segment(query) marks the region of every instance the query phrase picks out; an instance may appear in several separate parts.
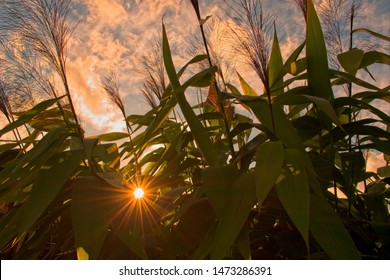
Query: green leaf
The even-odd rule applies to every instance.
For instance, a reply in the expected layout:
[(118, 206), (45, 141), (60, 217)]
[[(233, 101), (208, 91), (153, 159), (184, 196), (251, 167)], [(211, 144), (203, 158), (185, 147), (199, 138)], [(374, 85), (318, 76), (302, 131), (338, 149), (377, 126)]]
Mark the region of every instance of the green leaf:
[(324, 99), (320, 97), (313, 96), (307, 95), (302, 95), (305, 97), (309, 100), (313, 102), (321, 112), (322, 112), (337, 125), (340, 127), (342, 127), (340, 121), (329, 100)]
[(353, 98), (358, 99), (362, 99), (366, 102), (370, 103), (371, 100), (380, 99), (387, 102), (388, 103), (390, 103), (390, 93), (385, 91), (362, 91), (364, 92), (360, 92), (353, 95)]
[(23, 214), (18, 229), (19, 237), (23, 234), (34, 224), (54, 199), (66, 182), (70, 180), (74, 171), (79, 165), (83, 157), (83, 153), (73, 152), (65, 152), (56, 156), (47, 163), (40, 171), (33, 185), (28, 201), (22, 206), (20, 210)]
[(106, 171), (119, 168), (120, 164), (120, 157), (116, 143), (113, 143), (109, 144), (100, 144), (96, 146), (93, 150), (92, 155), (92, 159), (97, 162), (98, 162), (102, 161)]
[(176, 253), (182, 255), (190, 252), (194, 250), (199, 243), (204, 239), (212, 226), (215, 222), (215, 216), (209, 202), (205, 199), (200, 199), (191, 205), (187, 210), (181, 217), (171, 236), (171, 245), (174, 249)]
[(310, 205), (309, 190), (309, 182), (303, 157), (301, 155), (300, 151), (293, 149), (285, 149), (285, 163), (283, 172), (282, 174), (286, 177), (278, 183), (275, 188), (279, 198), (288, 215), (302, 236), (309, 251), (309, 219), (310, 213), (309, 209)]
[(310, 194), (310, 231), (314, 238), (331, 259), (340, 260), (347, 260), (360, 259), (361, 256), (348, 232), (342, 223), (339, 217), (323, 198), (314, 194)]
[(333, 94), (330, 82), (328, 60), (323, 33), (321, 27), (320, 21), (315, 10), (312, 0), (307, 0), (307, 14), (306, 47), (307, 70), (308, 76), (308, 84), (312, 95), (323, 98), (330, 101), (333, 100)]
[(69, 126), (60, 128), (53, 130), (48, 133), (30, 150), (24, 156), (19, 158), (15, 165), (7, 165), (4, 169), (0, 171), (0, 187), (3, 183), (4, 185), (22, 181), (31, 174), (36, 174), (39, 170), (52, 155), (56, 152), (60, 150), (65, 148), (63, 145), (67, 137), (73, 132), (75, 132), (75, 128), (74, 124)]
[(360, 29), (356, 29), (352, 31), (353, 33), (358, 32), (362, 32), (367, 33), (376, 37), (383, 40), (390, 42), (390, 37), (380, 34), (365, 28), (358, 28)]
[(241, 254), (244, 260), (250, 260), (252, 259), (251, 255), (250, 238), (249, 232), (248, 225), (246, 225), (245, 224), (236, 240), (236, 245), (240, 251)]
[(238, 77), (243, 91), (246, 96), (258, 96), (258, 95), (248, 83), (243, 79), (241, 75), (237, 72)]
[(231, 189), (228, 190), (230, 198), (225, 206), (223, 215), (220, 219), (216, 230), (214, 243), (211, 252), (211, 259), (221, 259), (224, 257), (231, 246), (237, 238), (242, 230), (248, 218), (249, 214), (255, 203), (256, 199), (256, 194), (255, 177), (253, 173), (245, 173), (238, 178)]
[(365, 55), (363, 51), (359, 49), (353, 49), (338, 55), (337, 57), (342, 67), (350, 74), (354, 76), (355, 76), (357, 72), (361, 67), (361, 63), (363, 60), (364, 55)]
[[(208, 136), (205, 128), (204, 128), (186, 99), (183, 91), (179, 91), (175, 96), (177, 101), (184, 116), (190, 128), (196, 142), (203, 156), (210, 166), (215, 166), (219, 165), (220, 160), (218, 155), (213, 146), (211, 141)], [(163, 25), (163, 54), (164, 62), (167, 74), (169, 78), (171, 84), (174, 90), (181, 87), (173, 62), (171, 54), (168, 40), (164, 24)]]
[(91, 137), (92, 138), (96, 138), (100, 140), (100, 141), (107, 142), (120, 140), (126, 138), (130, 136), (126, 133), (120, 132), (110, 132), (108, 133), (107, 133)]
[(114, 205), (119, 203), (115, 200), (116, 196), (115, 189), (104, 181), (93, 176), (86, 176), (84, 177), (78, 177), (71, 186), (73, 190), (72, 203), (71, 207), (73, 228), (75, 239), (75, 244), (76, 248), (80, 247), (89, 255), (89, 259), (98, 259), (100, 251), (103, 245), (111, 218), (114, 217), (115, 212), (119, 210), (119, 204), (115, 208)]
[(390, 166), (384, 166), (377, 169), (378, 176), (379, 175), (381, 177), (390, 177)]
[(7, 125), (1, 130), (0, 131), (0, 137), (4, 134), (28, 122), (43, 111), (45, 110), (60, 100), (62, 97), (59, 98), (51, 99), (43, 101), (36, 105), (31, 109), (21, 114), (17, 120)]
[[(295, 76), (295, 75), (304, 70), (297, 70), (301, 67), (299, 67), (295, 64), (299, 64), (297, 60), (299, 56), (304, 48), (306, 44), (306, 41), (304, 41), (290, 56), (286, 61), (284, 65), (283, 64), (283, 69), (285, 74), (289, 73)], [(306, 59), (303, 59), (305, 65), (304, 69), (306, 69)]]
[(385, 196), (382, 192), (378, 192), (372, 191), (370, 192), (361, 194), (362, 199), (363, 198), (365, 205), (367, 209), (370, 213), (371, 219), (377, 223), (387, 223), (388, 225), (389, 218), (388, 220), (389, 212), (386, 201)]
[[(83, 138), (83, 143), (82, 147), (89, 162), (90, 166), (91, 166), (93, 161), (92, 159), (92, 155), (95, 148), (98, 143), (98, 139), (96, 138), (85, 138), (84, 140)], [(76, 138), (75, 141), (80, 140)]]
[(18, 230), (18, 225), (19, 225), (22, 218), (21, 213), (22, 215), (22, 213), (19, 208), (12, 208), (9, 210), (1, 217), (0, 222), (0, 229), (1, 227), (0, 236), (0, 249), (3, 249), (13, 238), (17, 236)]
[(77, 250), (77, 259), (80, 260), (89, 260), (89, 255), (82, 247), (78, 247)]
[(352, 75), (351, 74), (331, 69), (330, 68), (330, 73), (332, 77), (339, 78), (332, 82), (332, 85), (342, 85), (348, 83), (353, 83), (362, 87), (373, 90), (378, 91), (382, 90), (376, 86), (371, 84)]
[(218, 69), (216, 66), (212, 66), (214, 67), (207, 68), (196, 74), (189, 79), (183, 84), (181, 89), (179, 88), (175, 90), (184, 91), (189, 87), (206, 87), (210, 86), (211, 83), (214, 82), (215, 73), (216, 73)]
[(380, 63), (388, 65), (390, 65), (390, 56), (387, 54), (376, 51), (372, 51), (365, 53), (363, 59), (361, 63), (360, 68), (364, 68), (369, 66), (375, 63)]
[(271, 90), (276, 88), (278, 90), (272, 93), (275, 95), (278, 95), (283, 93), (283, 87), (282, 89), (283, 79), (279, 78), (281, 73), (283, 69), (283, 61), (278, 38), (276, 30), (276, 26), (274, 23), (274, 36), (271, 55), (270, 54), (270, 59), (268, 67), (269, 82), (269, 86)]
[(364, 109), (379, 117), (385, 124), (390, 125), (390, 118), (388, 114), (387, 114), (375, 107), (362, 100), (355, 99), (355, 98), (344, 97), (340, 97), (334, 100), (334, 108), (337, 109), (341, 108), (345, 106), (351, 106), (355, 108)]
[(257, 198), (260, 208), (269, 192), (275, 184), (278, 178), (281, 173), (284, 161), (284, 149), (282, 141), (270, 141), (262, 144), (258, 147), (256, 155), (256, 165), (255, 172), (256, 182)]
[[(344, 152), (340, 153), (340, 156), (343, 170), (343, 174), (345, 181), (347, 184), (347, 189), (354, 184), (358, 183), (364, 179), (363, 176), (365, 172), (365, 170), (366, 162), (362, 152), (358, 151), (355, 151), (351, 152)], [(351, 196), (354, 194), (350, 193), (348, 194)], [(348, 190), (351, 191), (352, 193), (352, 190)]]
[(207, 168), (202, 171), (202, 175), (204, 190), (217, 218), (221, 219), (225, 214), (224, 210), (228, 200), (229, 200), (230, 190), (238, 176), (239, 176), (237, 168), (234, 166), (223, 166), (221, 167), (213, 167)]

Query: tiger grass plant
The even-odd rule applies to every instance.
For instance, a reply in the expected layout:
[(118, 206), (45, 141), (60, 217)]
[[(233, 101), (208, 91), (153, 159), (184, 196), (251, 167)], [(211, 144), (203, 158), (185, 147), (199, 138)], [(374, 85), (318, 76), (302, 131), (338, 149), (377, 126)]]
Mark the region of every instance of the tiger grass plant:
[[(5, 259), (389, 259), (390, 231), (388, 204), (390, 170), (389, 165), (389, 115), (371, 104), (376, 100), (388, 105), (389, 87), (382, 88), (355, 75), (375, 63), (390, 64), (389, 55), (378, 51), (359, 51), (359, 60), (355, 52), (347, 51), (338, 56), (343, 69), (336, 70), (329, 68), (328, 55), (320, 21), (312, 1), (296, 1), (305, 8), (306, 40), (283, 61), (275, 25), (267, 59), (263, 61), (264, 89), (253, 89), (241, 74), (237, 76), (241, 89), (229, 84), (217, 90), (216, 81), (220, 70), (212, 63), (207, 48), (207, 38), (202, 27), (208, 20), (201, 17), (199, 2), (191, 1), (200, 25), (206, 54), (195, 56), (177, 71), (169, 45), (169, 26), (162, 25), (161, 52), (169, 82), (156, 105), (143, 115), (127, 115), (116, 84), (108, 77), (105, 81), (106, 90), (120, 110), (128, 127), (127, 132), (110, 132), (92, 137), (84, 137), (73, 108), (69, 92), (45, 100), (25, 111), (0, 130), (0, 136), (27, 124), (35, 135), (44, 134), (41, 138), (30, 136), (16, 141), (24, 144), (32, 142), (22, 154), (18, 145), (0, 144), (0, 151), (0, 255)], [(210, 100), (192, 106), (187, 97), (192, 88), (212, 89), (220, 104), (240, 105), (249, 115), (234, 113), (230, 118)], [(382, 154), (387, 164), (374, 173), (366, 171), (367, 162), (363, 152), (368, 150)], [(358, 85), (361, 90), (340, 98), (335, 93), (335, 87), (347, 84)], [(209, 60), (209, 67), (192, 75), (187, 75), (189, 66)], [(344, 120), (351, 110), (356, 114), (360, 112), (371, 113), (366, 118)], [(385, 36), (363, 28), (351, 32), (367, 32), (379, 40), (390, 40)], [(257, 7), (257, 1), (239, 1), (246, 8)], [(171, 117), (174, 109), (180, 111), (185, 120)], [(134, 190), (143, 188), (144, 196), (134, 196)], [(357, 187), (365, 180), (366, 186), (363, 191)], [(44, 5), (51, 1), (35, 1)], [(262, 14), (248, 13), (252, 17)]]

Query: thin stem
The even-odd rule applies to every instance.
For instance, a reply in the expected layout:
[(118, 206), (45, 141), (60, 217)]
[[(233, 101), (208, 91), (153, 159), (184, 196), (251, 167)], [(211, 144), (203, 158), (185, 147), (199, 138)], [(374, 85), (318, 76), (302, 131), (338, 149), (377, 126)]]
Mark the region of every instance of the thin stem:
[[(229, 134), (230, 130), (228, 121), (227, 116), (223, 102), (218, 99), (218, 105), (223, 116), (223, 120), (225, 129), (226, 137), (230, 150), (232, 158), (233, 163), (234, 162), (236, 158), (236, 154), (234, 148), (233, 140), (231, 138)], [(210, 68), (214, 66), (213, 65), (211, 58), (204, 29), (203, 24), (201, 24), (199, 10), (197, 13), (199, 25), (201, 31), (203, 42), (206, 52)], [(214, 79), (214, 85), (217, 92), (217, 97), (221, 96), (221, 92), (218, 85), (216, 81), (216, 79)]]

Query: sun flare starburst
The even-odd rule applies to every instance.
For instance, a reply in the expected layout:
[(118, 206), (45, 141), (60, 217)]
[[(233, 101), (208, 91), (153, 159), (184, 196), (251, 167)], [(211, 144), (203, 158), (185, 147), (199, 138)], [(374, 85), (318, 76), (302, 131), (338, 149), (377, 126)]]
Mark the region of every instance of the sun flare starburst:
[(143, 189), (140, 187), (139, 187), (135, 189), (133, 193), (135, 198), (139, 199), (143, 198), (145, 193)]

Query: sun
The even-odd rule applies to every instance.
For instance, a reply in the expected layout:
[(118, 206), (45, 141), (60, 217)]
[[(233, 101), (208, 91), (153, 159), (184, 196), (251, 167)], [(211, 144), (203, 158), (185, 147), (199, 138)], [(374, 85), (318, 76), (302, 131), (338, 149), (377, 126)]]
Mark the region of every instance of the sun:
[(135, 198), (139, 199), (143, 198), (145, 193), (144, 194), (144, 190), (140, 187), (139, 187), (135, 189), (133, 193), (135, 197)]

